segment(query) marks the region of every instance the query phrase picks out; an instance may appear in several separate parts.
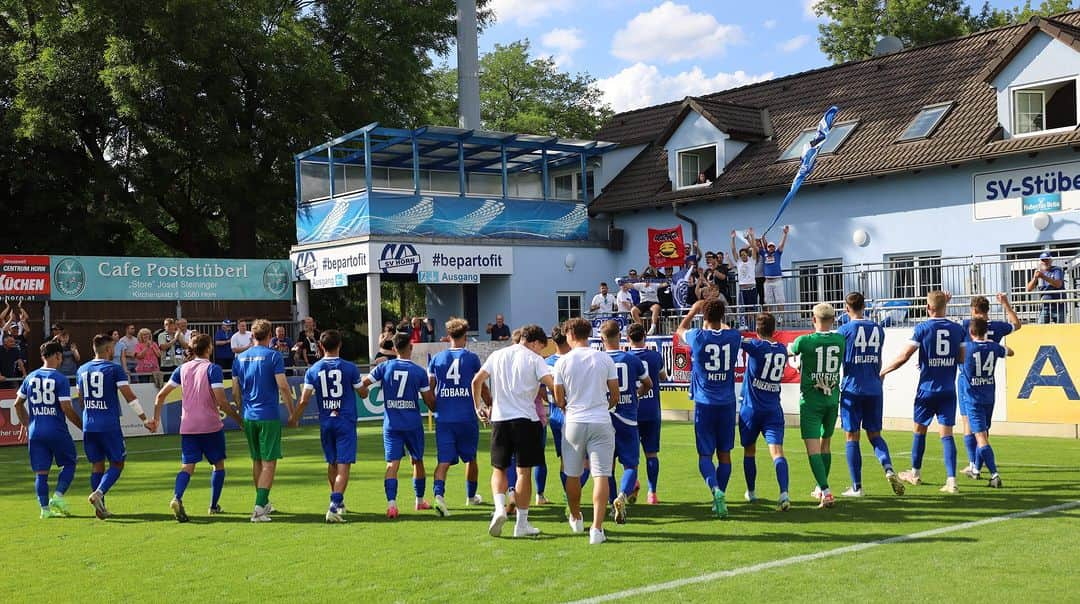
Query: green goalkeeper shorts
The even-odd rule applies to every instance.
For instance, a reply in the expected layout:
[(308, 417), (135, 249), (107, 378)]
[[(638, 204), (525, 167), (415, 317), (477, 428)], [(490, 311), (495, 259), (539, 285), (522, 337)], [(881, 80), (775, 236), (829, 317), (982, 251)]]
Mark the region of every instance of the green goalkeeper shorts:
[(838, 413), (838, 404), (801, 400), (800, 405), (800, 423), (801, 435), (804, 440), (809, 439), (829, 438), (834, 434)]
[(282, 428), (280, 420), (244, 420), (243, 428), (249, 447), (251, 459), (258, 461), (272, 461), (282, 458), (281, 436)]

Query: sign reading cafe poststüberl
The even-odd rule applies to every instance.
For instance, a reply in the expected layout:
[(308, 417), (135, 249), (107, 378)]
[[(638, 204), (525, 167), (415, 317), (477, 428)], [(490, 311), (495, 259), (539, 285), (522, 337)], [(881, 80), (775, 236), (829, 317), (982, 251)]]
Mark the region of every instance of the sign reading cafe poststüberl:
[(52, 256), (52, 300), (290, 300), (292, 296), (291, 266), (288, 260), (219, 259), (71, 256)]

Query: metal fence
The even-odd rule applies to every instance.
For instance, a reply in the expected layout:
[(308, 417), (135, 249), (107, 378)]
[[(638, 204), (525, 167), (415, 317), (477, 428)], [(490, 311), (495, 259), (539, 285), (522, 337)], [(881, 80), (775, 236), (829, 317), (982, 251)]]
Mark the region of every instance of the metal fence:
[[(845, 297), (849, 292), (860, 291), (866, 299), (868, 316), (888, 326), (911, 326), (927, 317), (925, 297), (932, 290), (946, 290), (952, 295), (947, 313), (951, 316), (968, 316), (972, 297), (982, 295), (990, 300), (992, 318), (1004, 318), (1004, 309), (996, 300), (996, 293), (1006, 293), (1022, 322), (1038, 322), (1045, 311), (1053, 310), (1059, 323), (1080, 323), (1080, 248), (1056, 249), (1057, 265), (1065, 269), (1064, 289), (1057, 300), (1042, 300), (1043, 292), (1026, 292), (1026, 285), (1038, 264), (1037, 251), (956, 257), (945, 257), (915, 254), (881, 263), (847, 264), (834, 262), (797, 263), (782, 275), (785, 304), (742, 306), (729, 299), (728, 322), (734, 325), (753, 327), (753, 315), (764, 309), (776, 315), (779, 327), (791, 329), (811, 328), (813, 306), (826, 301), (842, 312)], [(657, 333), (673, 333), (685, 311), (664, 310)], [(603, 316), (592, 312), (586, 316), (597, 322)], [(614, 313), (629, 323), (629, 313)], [(643, 324), (650, 328), (649, 317), (642, 315)]]

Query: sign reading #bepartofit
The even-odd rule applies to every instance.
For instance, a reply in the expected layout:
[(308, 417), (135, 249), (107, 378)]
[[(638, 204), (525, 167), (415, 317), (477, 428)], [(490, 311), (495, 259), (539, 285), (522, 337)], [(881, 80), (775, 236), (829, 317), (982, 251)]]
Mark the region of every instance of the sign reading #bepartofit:
[(289, 260), (201, 259), (76, 256), (52, 256), (52, 300), (290, 300), (292, 296), (292, 272)]

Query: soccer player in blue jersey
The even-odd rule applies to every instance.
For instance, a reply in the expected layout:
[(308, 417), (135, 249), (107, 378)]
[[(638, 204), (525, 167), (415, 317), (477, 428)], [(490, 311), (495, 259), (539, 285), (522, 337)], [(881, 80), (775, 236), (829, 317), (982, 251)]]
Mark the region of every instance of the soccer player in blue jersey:
[[(40, 515), (41, 519), (70, 515), (64, 497), (75, 475), (77, 455), (74, 444), (65, 421), (65, 417), (77, 428), (82, 429), (82, 420), (72, 407), (68, 378), (58, 371), (62, 359), (63, 347), (59, 342), (49, 341), (39, 348), (44, 367), (30, 373), (21, 384), (15, 402), (15, 408), (18, 419), (23, 426), (28, 425), (28, 443), (31, 468), (35, 473), (35, 489), (41, 510)], [(49, 497), (49, 472), (54, 461), (61, 468), (53, 496)], [(26, 406), (29, 402), (29, 414)]]
[[(438, 408), (435, 425), (438, 464), (434, 473), (435, 510), (441, 516), (449, 516), (445, 500), (445, 481), (449, 468), (460, 460), (466, 465), (466, 505), (475, 505), (481, 502), (477, 494), (478, 482), (478, 465), (476, 460), (479, 440), (479, 429), (472, 393), (472, 379), (482, 366), (479, 356), (465, 348), (468, 322), (459, 318), (453, 318), (445, 323), (446, 332), (451, 341), (451, 347), (432, 357), (428, 367), (429, 381)], [(490, 405), (490, 394), (485, 382), (481, 398)]]
[(936, 416), (942, 443), (947, 480), (941, 491), (947, 493), (958, 493), (955, 476), (957, 453), (953, 433), (956, 411), (956, 368), (964, 359), (964, 335), (962, 326), (946, 318), (947, 306), (950, 297), (945, 291), (933, 290), (927, 296), (927, 309), (930, 319), (916, 326), (911, 340), (901, 354), (879, 373), (882, 378), (906, 363), (915, 352), (919, 351), (920, 378), (914, 405), (914, 422), (911, 471), (900, 472), (900, 478), (913, 485), (921, 485), (921, 469), (928, 427)]
[(652, 385), (649, 391), (639, 397), (638, 414), (638, 430), (642, 448), (645, 454), (648, 491), (647, 500), (649, 504), (658, 504), (657, 488), (659, 472), (659, 458), (661, 425), (660, 382), (668, 380), (663, 358), (658, 351), (645, 347), (646, 331), (640, 324), (633, 324), (627, 327), (627, 336), (630, 343), (630, 350), (644, 365)]
[(755, 330), (759, 339), (742, 339), (741, 348), (747, 355), (743, 382), (742, 405), (740, 409), (738, 422), (741, 444), (744, 449), (744, 473), (748, 489), (745, 495), (746, 500), (752, 502), (756, 500), (755, 487), (757, 473), (755, 456), (757, 437), (763, 434), (773, 461), (779, 487), (778, 510), (787, 511), (791, 504), (789, 493), (789, 466), (783, 450), (785, 422), (780, 399), (781, 385), (787, 365), (787, 349), (785, 345), (775, 341), (776, 319), (772, 313), (762, 312), (755, 317)]
[[(78, 394), (82, 405), (83, 441), (85, 453), (92, 466), (90, 482), (93, 491), (88, 498), (98, 518), (103, 520), (112, 515), (105, 507), (105, 496), (119, 478), (125, 465), (126, 449), (120, 420), (122, 413), (117, 392), (121, 394), (149, 431), (154, 432), (158, 424), (152, 419), (148, 420), (134, 392), (130, 386), (124, 369), (112, 362), (114, 341), (108, 334), (97, 334), (92, 341), (96, 358), (81, 366), (77, 373)], [(105, 460), (110, 462), (109, 469), (105, 469)]]
[(386, 466), (384, 489), (388, 503), (387, 518), (398, 518), (399, 513), (396, 501), (398, 486), (398, 470), (406, 449), (410, 455), (414, 469), (414, 487), (417, 511), (432, 508), (423, 498), (426, 487), (426, 477), (423, 460), (425, 442), (422, 417), (418, 402), (421, 397), (430, 410), (437, 411), (436, 399), (431, 389), (427, 371), (411, 361), (412, 345), (408, 334), (399, 333), (394, 338), (394, 347), (399, 357), (380, 364), (367, 376), (363, 379), (359, 393), (361, 397), (367, 397), (369, 386), (381, 385), (385, 405), (383, 435)]
[(182, 387), (180, 434), (182, 466), (176, 477), (173, 498), (169, 505), (177, 521), (182, 523), (190, 521), (183, 503), (183, 497), (197, 464), (205, 457), (212, 465), (210, 515), (223, 513), (218, 503), (224, 485), (225, 471), (226, 443), (222, 413), (242, 425), (242, 418), (226, 399), (223, 372), (220, 366), (209, 361), (214, 346), (209, 334), (198, 334), (192, 339), (191, 348), (195, 358), (177, 367), (156, 396), (153, 421), (158, 421), (169, 394), (177, 387)]
[(284, 359), (280, 353), (268, 347), (271, 330), (270, 322), (260, 318), (252, 324), (251, 332), (255, 345), (236, 355), (232, 363), (232, 385), (234, 400), (240, 402), (243, 413), (243, 426), (253, 464), (253, 480), (256, 491), (255, 505), (250, 521), (257, 523), (270, 521), (273, 509), (269, 497), (276, 471), (277, 460), (282, 457), (281, 438), (282, 425), (279, 407), (279, 398), (285, 404), (289, 417), (294, 413), (293, 395), (285, 376)]
[[(712, 494), (713, 511), (720, 519), (728, 516), (725, 494), (731, 474), (730, 450), (734, 447), (736, 415), (735, 376), (736, 360), (742, 340), (740, 333), (725, 324), (726, 305), (722, 299), (698, 300), (683, 317), (676, 334), (691, 348), (691, 373), (690, 394), (695, 404), (694, 418), (696, 446), (699, 457), (699, 470)], [(694, 317), (703, 313), (704, 328), (692, 328)], [(718, 464), (712, 463), (714, 454)]]
[[(974, 296), (971, 300), (971, 311), (972, 319), (979, 318), (987, 320), (988, 324), (986, 338), (998, 344), (1008, 335), (1021, 329), (1022, 325), (1006, 294), (998, 293), (996, 298), (1005, 312), (1007, 321), (989, 320), (989, 300), (983, 296)], [(963, 439), (969, 462), (963, 473), (973, 479), (979, 479), (982, 464), (977, 454), (977, 439), (970, 426), (968, 412), (971, 400), (966, 372), (966, 362), (960, 366), (957, 388), (959, 407), (964, 433)], [(962, 325), (967, 335), (967, 341), (970, 342), (970, 320), (964, 320)]]
[(319, 412), (320, 438), (327, 466), (327, 478), (331, 489), (329, 506), (325, 516), (326, 523), (343, 523), (345, 510), (344, 495), (349, 479), (352, 464), (356, 463), (357, 438), (356, 434), (357, 412), (357, 396), (362, 382), (360, 372), (356, 365), (339, 357), (342, 335), (336, 330), (326, 330), (320, 335), (319, 344), (323, 356), (305, 372), (304, 385), (300, 399), (289, 420), (290, 427), (297, 426), (306, 406), (314, 398)]
[(626, 508), (631, 497), (636, 497), (638, 466), (640, 462), (640, 439), (637, 422), (639, 395), (652, 391), (652, 382), (642, 361), (634, 354), (621, 350), (620, 325), (615, 321), (607, 321), (601, 325), (601, 333), (604, 349), (614, 362), (619, 380), (620, 400), (610, 413), (615, 435), (615, 457), (623, 467), (621, 482), (617, 489), (613, 471), (608, 478), (609, 488), (609, 502), (613, 507), (615, 520), (618, 525), (626, 522)]
[(877, 323), (864, 317), (865, 299), (861, 292), (852, 292), (845, 298), (845, 310), (850, 320), (837, 330), (845, 339), (845, 347), (840, 407), (841, 423), (846, 435), (846, 456), (852, 482), (852, 486), (841, 494), (847, 497), (862, 497), (862, 460), (860, 446), (860, 432), (864, 430), (895, 494), (903, 495), (905, 491), (904, 485), (894, 470), (887, 444), (881, 434), (883, 426), (883, 400), (882, 381), (880, 375), (885, 334), (884, 329)]
[(1012, 350), (992, 340), (989, 334), (989, 321), (981, 317), (975, 317), (968, 322), (970, 340), (966, 343), (963, 377), (969, 398), (968, 409), (970, 423), (978, 444), (978, 456), (987, 466), (992, 475), (987, 486), (994, 488), (1002, 488), (1002, 483), (998, 472), (994, 453), (989, 443), (988, 436), (995, 399), (995, 374), (997, 361), (1013, 354)]

